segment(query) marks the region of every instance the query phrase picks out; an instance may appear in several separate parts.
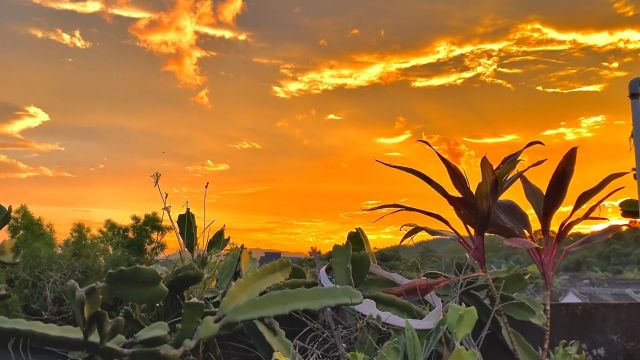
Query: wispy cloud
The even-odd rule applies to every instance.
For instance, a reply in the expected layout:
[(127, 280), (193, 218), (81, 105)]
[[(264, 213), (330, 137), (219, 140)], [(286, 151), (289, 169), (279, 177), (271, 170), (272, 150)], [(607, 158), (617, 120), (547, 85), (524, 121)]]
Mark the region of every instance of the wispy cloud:
[(48, 30), (36, 28), (28, 28), (29, 33), (38, 38), (44, 39), (48, 39), (65, 45), (72, 48), (77, 48), (84, 49), (92, 47), (92, 43), (83, 39), (79, 29), (74, 30), (72, 33), (66, 33), (62, 30), (58, 28), (52, 30)]
[(212, 106), (209, 99), (209, 90), (210, 89), (206, 88), (200, 91), (193, 97), (190, 99), (195, 103), (201, 105), (208, 108), (211, 108)]
[(611, 0), (611, 2), (615, 11), (620, 14), (626, 17), (634, 16), (637, 12), (635, 5), (631, 4), (628, 0)]
[(518, 140), (520, 139), (520, 135), (516, 134), (507, 134), (509, 135), (504, 135), (496, 137), (478, 138), (462, 138), (466, 141), (474, 143), (500, 143), (513, 141)]
[(325, 119), (330, 120), (342, 120), (343, 118), (343, 116), (341, 115), (339, 115), (331, 113), (325, 117)]
[(436, 149), (447, 158), (453, 162), (463, 167), (473, 168), (479, 166), (479, 160), (475, 153), (475, 151), (460, 141), (453, 139), (448, 139), (438, 135), (423, 135), (423, 139), (429, 142)]
[(43, 110), (33, 105), (29, 105), (14, 113), (6, 119), (0, 119), (0, 149), (11, 150), (51, 151), (52, 150), (63, 150), (62, 146), (55, 144), (43, 143), (28, 139), (23, 134), (23, 132), (37, 127), (50, 120), (50, 116)]
[(604, 124), (606, 120), (605, 115), (597, 115), (599, 116), (585, 117), (581, 117), (579, 120), (579, 127), (565, 127), (566, 123), (561, 123), (562, 127), (555, 129), (546, 130), (540, 134), (544, 135), (562, 135), (565, 140), (574, 140), (579, 138), (590, 137), (594, 135), (593, 130), (600, 128)]
[(248, 140), (243, 140), (234, 144), (230, 144), (227, 146), (237, 149), (245, 150), (248, 149), (261, 149), (262, 147), (261, 145), (255, 142)]
[(384, 137), (376, 138), (375, 141), (382, 144), (397, 144), (405, 141), (411, 137), (413, 135), (411, 131), (407, 130), (401, 134), (393, 137)]
[(71, 177), (72, 175), (68, 173), (48, 168), (44, 166), (31, 166), (0, 153), (0, 178), (17, 178), (22, 179), (37, 176), (42, 176), (51, 177), (60, 176)]
[[(330, 61), (311, 70), (297, 71), (293, 64), (282, 68), (284, 78), (272, 88), (275, 95), (286, 98), (308, 94), (315, 94), (339, 88), (351, 89), (406, 80), (412, 87), (430, 87), (460, 85), (472, 79), (513, 89), (515, 84), (533, 87), (539, 86), (541, 91), (601, 91), (605, 81), (615, 77), (624, 76), (627, 72), (613, 71), (604, 65), (602, 59), (596, 62), (600, 68), (578, 67), (571, 73), (563, 73), (564, 69), (547, 65), (539, 66), (540, 62), (561, 64), (565, 61), (584, 57), (588, 50), (595, 50), (605, 59), (607, 52), (629, 52), (640, 48), (640, 31), (633, 29), (619, 29), (608, 31), (562, 31), (537, 23), (518, 25), (502, 38), (487, 42), (476, 39), (464, 42), (459, 39), (435, 42), (420, 50), (394, 53), (368, 53), (352, 55), (349, 61)], [(594, 80), (589, 83), (571, 81), (571, 86), (553, 86), (568, 83), (567, 78), (585, 70), (591, 71)], [(522, 81), (514, 82), (511, 78), (518, 75), (523, 76)], [(550, 56), (561, 59), (545, 59)], [(534, 84), (541, 80), (544, 84)], [(502, 76), (508, 74), (509, 78)]]
[(572, 88), (545, 88), (541, 86), (537, 86), (536, 89), (537, 90), (545, 92), (560, 93), (584, 92), (599, 92), (603, 90), (605, 86), (604, 84), (596, 84), (592, 85), (579, 86)]
[[(213, 51), (203, 49), (199, 44), (200, 36), (206, 36), (243, 41), (248, 40), (248, 35), (235, 29), (235, 19), (244, 9), (243, 0), (228, 0), (220, 2), (216, 8), (212, 0), (177, 0), (174, 7), (162, 12), (155, 12), (131, 5), (128, 1), (88, 0), (81, 1), (63, 0), (31, 0), (36, 4), (53, 9), (71, 11), (83, 14), (103, 13), (108, 15), (137, 19), (130, 27), (130, 32), (137, 40), (138, 45), (166, 59), (162, 70), (173, 73), (181, 86), (194, 87), (203, 85), (207, 79), (201, 72), (199, 63), (200, 59), (214, 55)], [(200, 104), (210, 107), (209, 100), (205, 101), (202, 90), (193, 98)]]
[(215, 163), (210, 160), (205, 160), (207, 161), (200, 162), (186, 167), (186, 170), (196, 173), (200, 175), (203, 173), (208, 173), (227, 170), (231, 167), (225, 163)]

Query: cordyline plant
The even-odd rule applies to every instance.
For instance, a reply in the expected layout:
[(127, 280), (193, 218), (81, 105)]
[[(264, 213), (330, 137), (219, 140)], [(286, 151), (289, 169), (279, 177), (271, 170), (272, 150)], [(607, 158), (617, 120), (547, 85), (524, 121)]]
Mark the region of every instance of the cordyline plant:
[[(397, 203), (380, 205), (367, 210), (394, 210), (379, 219), (400, 212), (409, 212), (418, 213), (438, 221), (446, 226), (449, 230), (439, 230), (414, 224), (405, 224), (402, 228), (409, 228), (400, 243), (422, 232), (435, 236), (442, 236), (453, 239), (461, 245), (469, 256), (474, 259), (480, 269), (484, 273), (497, 306), (499, 305), (499, 295), (488, 273), (486, 262), (485, 239), (487, 233), (509, 233), (513, 238), (525, 233), (520, 230), (525, 222), (529, 222), (527, 214), (511, 200), (499, 200), (500, 196), (530, 169), (542, 164), (545, 160), (538, 161), (519, 171), (515, 171), (522, 153), (531, 146), (544, 145), (541, 141), (532, 141), (519, 150), (507, 156), (495, 167), (491, 163), (485, 155), (480, 161), (481, 179), (474, 192), (461, 169), (441, 154), (428, 141), (418, 140), (433, 150), (443, 164), (454, 187), (459, 195), (450, 194), (443, 186), (426, 174), (413, 168), (386, 163), (378, 160), (383, 165), (411, 174), (424, 182), (446, 200), (463, 224), (465, 236), (441, 215), (430, 211)], [(499, 307), (497, 313), (507, 333), (515, 355), (519, 358), (516, 345), (506, 317)]]
[(565, 199), (574, 171), (577, 155), (577, 146), (567, 152), (557, 166), (544, 192), (522, 175), (520, 179), (526, 198), (533, 208), (542, 230), (538, 234), (531, 231), (531, 225), (528, 221), (517, 231), (527, 236), (510, 237), (506, 232), (497, 234), (508, 238), (504, 243), (510, 246), (526, 250), (542, 275), (545, 287), (545, 301), (546, 323), (544, 344), (542, 358), (546, 359), (549, 350), (551, 315), (550, 309), (551, 291), (555, 274), (563, 260), (571, 253), (588, 245), (606, 240), (613, 234), (621, 230), (626, 225), (612, 225), (583, 237), (566, 246), (562, 247), (569, 234), (576, 226), (585, 221), (609, 219), (592, 215), (610, 196), (624, 188), (620, 187), (611, 191), (591, 205), (581, 216), (574, 217), (576, 213), (614, 181), (624, 176), (630, 172), (619, 172), (608, 175), (596, 185), (580, 194), (567, 218), (562, 221), (555, 232), (550, 231), (553, 218)]

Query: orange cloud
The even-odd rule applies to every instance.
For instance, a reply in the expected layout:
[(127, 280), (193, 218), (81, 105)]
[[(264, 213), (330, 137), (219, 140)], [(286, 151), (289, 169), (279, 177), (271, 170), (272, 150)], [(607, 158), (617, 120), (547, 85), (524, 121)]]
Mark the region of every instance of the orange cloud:
[[(591, 72), (594, 79), (605, 81), (614, 77), (625, 76), (625, 72), (613, 70), (599, 59), (596, 63), (603, 68), (585, 67), (576, 67), (569, 73), (565, 72), (566, 66), (558, 69), (539, 63), (548, 62), (559, 64), (576, 61), (583, 58), (588, 50), (596, 55), (608, 52), (627, 52), (640, 49), (640, 31), (633, 29), (622, 29), (610, 31), (561, 31), (536, 23), (518, 25), (502, 38), (487, 42), (476, 40), (463, 42), (459, 40), (441, 40), (415, 52), (354, 54), (349, 61), (331, 61), (312, 70), (297, 72), (295, 66), (291, 65), (282, 69), (283, 80), (273, 87), (274, 94), (285, 98), (307, 94), (315, 94), (339, 88), (350, 89), (391, 82), (406, 81), (414, 87), (429, 87), (459, 85), (473, 79), (512, 88), (512, 83), (502, 76), (526, 76), (519, 82), (531, 86), (532, 72), (540, 73), (539, 79), (548, 83), (540, 86), (541, 90), (550, 89), (568, 90), (554, 85), (566, 83), (566, 76), (572, 76), (585, 70)], [(573, 91), (601, 91), (603, 86), (573, 82)], [(504, 67), (515, 63), (525, 68)], [(561, 60), (544, 58), (550, 56), (559, 56)], [(428, 76), (420, 75), (420, 72), (426, 72)]]
[(463, 138), (463, 140), (474, 143), (498, 143), (514, 141), (520, 139), (520, 135), (516, 134), (507, 134), (509, 135), (504, 135), (497, 137), (482, 138), (478, 139), (470, 138)]
[(206, 161), (194, 164), (186, 167), (186, 170), (200, 174), (203, 173), (207, 173), (227, 170), (231, 167), (225, 163), (215, 163), (210, 160), (206, 160)]
[(50, 116), (41, 109), (32, 105), (25, 107), (21, 110), (14, 113), (8, 118), (0, 121), (0, 149), (11, 150), (51, 151), (52, 150), (65, 150), (57, 144), (42, 143), (25, 138), (22, 133), (27, 130), (35, 128), (50, 120)]
[(66, 33), (60, 29), (56, 28), (51, 31), (35, 28), (28, 29), (29, 33), (37, 37), (37, 38), (53, 40), (54, 41), (65, 45), (72, 48), (77, 48), (84, 49), (92, 47), (92, 43), (85, 40), (82, 37), (79, 29), (74, 30), (71, 34)]
[[(200, 71), (199, 60), (216, 54), (212, 51), (205, 50), (198, 45), (200, 35), (243, 41), (248, 40), (248, 34), (231, 29), (235, 24), (235, 19), (244, 9), (243, 0), (227, 0), (220, 3), (214, 12), (213, 0), (176, 0), (174, 7), (164, 12), (155, 13), (132, 5), (128, 1), (90, 0), (79, 1), (67, 0), (32, 0), (35, 4), (59, 10), (72, 11), (83, 14), (100, 13), (138, 19), (130, 28), (130, 33), (136, 37), (139, 46), (166, 59), (162, 70), (172, 72), (181, 86), (194, 87), (203, 84), (207, 78)], [(192, 98), (195, 102), (210, 107), (206, 88)], [(220, 22), (225, 26), (219, 26)]]
[[(605, 123), (606, 119), (605, 115), (597, 115), (599, 116), (585, 117), (581, 117), (579, 120), (579, 127), (562, 127), (555, 129), (547, 130), (541, 133), (543, 135), (563, 135), (564, 140), (574, 140), (579, 138), (590, 137), (594, 135), (592, 131), (601, 127)], [(565, 126), (565, 123), (560, 124)]]
[(618, 13), (624, 16), (629, 17), (634, 15), (638, 12), (637, 11), (634, 5), (630, 4), (628, 0), (611, 0), (614, 10)]
[(604, 84), (593, 84), (595, 85), (578, 86), (578, 87), (562, 89), (558, 88), (545, 88), (541, 86), (537, 86), (536, 89), (537, 90), (545, 92), (566, 93), (577, 92), (598, 92), (603, 90), (605, 86)]
[(235, 25), (235, 21), (237, 16), (244, 10), (244, 5), (243, 0), (227, 0), (222, 2), (218, 6), (218, 18), (224, 23), (231, 25)]
[(423, 135), (423, 140), (427, 141), (444, 156), (453, 162), (463, 167), (470, 168), (478, 167), (479, 164), (479, 160), (476, 155), (474, 150), (470, 148), (460, 141), (452, 139), (446, 139), (438, 135)]
[(210, 1), (205, 0), (178, 0), (174, 8), (166, 12), (155, 14), (147, 18), (141, 19), (131, 26), (130, 31), (138, 40), (139, 45), (152, 52), (167, 57), (163, 70), (171, 72), (175, 74), (180, 84), (184, 86), (195, 86), (200, 85), (206, 80), (200, 73), (198, 63), (199, 59), (211, 55), (208, 51), (204, 50), (197, 45), (198, 35), (196, 31), (198, 24), (207, 25), (212, 24), (214, 19)]
[(37, 176), (45, 176), (49, 177), (60, 176), (71, 177), (72, 175), (68, 173), (55, 170), (42, 166), (33, 167), (14, 159), (10, 158), (3, 154), (0, 154), (0, 178), (18, 178), (20, 179)]
[(208, 97), (209, 93), (209, 89), (205, 88), (199, 92), (193, 97), (190, 99), (194, 102), (208, 108), (211, 108), (212, 106)]
[(397, 144), (405, 141), (411, 137), (413, 135), (411, 131), (408, 130), (406, 131), (400, 135), (393, 137), (384, 137), (376, 138), (375, 141), (382, 144)]
[(330, 113), (325, 118), (325, 119), (330, 120), (342, 120), (343, 118), (343, 116)]
[(261, 145), (255, 142), (247, 140), (243, 140), (241, 141), (233, 144), (229, 144), (229, 147), (233, 147), (232, 148), (245, 150), (246, 149), (261, 149), (262, 147)]

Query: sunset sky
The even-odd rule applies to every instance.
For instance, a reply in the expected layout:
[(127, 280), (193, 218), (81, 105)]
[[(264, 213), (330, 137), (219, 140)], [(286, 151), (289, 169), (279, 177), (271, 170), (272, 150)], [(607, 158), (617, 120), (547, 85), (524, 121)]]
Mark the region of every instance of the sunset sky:
[[(376, 247), (396, 244), (402, 235), (398, 226), (407, 221), (430, 225), (434, 222), (413, 216), (390, 217), (373, 224), (378, 215), (361, 210), (384, 202), (403, 202), (452, 216), (444, 201), (414, 178), (376, 164), (375, 159), (417, 167), (451, 187), (438, 160), (418, 139), (427, 139), (464, 168), (473, 184), (477, 181), (479, 159), (486, 154), (495, 162), (533, 139), (547, 144), (527, 151), (524, 165), (546, 157), (550, 161), (530, 173), (530, 178), (543, 189), (559, 158), (572, 146), (580, 145), (577, 170), (566, 204), (610, 172), (629, 170), (634, 164), (629, 139), (631, 129), (627, 82), (640, 74), (640, 1), (432, 1), (152, 0), (2, 0), (0, 6), (0, 201), (3, 205), (27, 203), (35, 213), (54, 223), (62, 239), (73, 222), (82, 221), (97, 229), (106, 217), (125, 222), (130, 215), (160, 210), (162, 206), (150, 175), (158, 170), (174, 212), (182, 212), (187, 201), (202, 224), (203, 188), (208, 181), (207, 218), (216, 218), (216, 227), (226, 224), (233, 241), (253, 247), (305, 252), (313, 245), (327, 251), (357, 225), (363, 227)], [(619, 199), (635, 195), (636, 187), (631, 175), (618, 182), (626, 187), (601, 212), (615, 221)], [(506, 199), (524, 200), (519, 184), (506, 194)]]

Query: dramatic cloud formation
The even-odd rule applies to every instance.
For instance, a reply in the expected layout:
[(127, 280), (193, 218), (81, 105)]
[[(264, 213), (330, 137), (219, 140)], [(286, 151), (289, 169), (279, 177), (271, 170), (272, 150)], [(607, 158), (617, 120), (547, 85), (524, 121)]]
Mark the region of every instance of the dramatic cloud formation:
[(63, 44), (69, 47), (76, 48), (84, 49), (92, 47), (92, 43), (85, 40), (82, 37), (79, 29), (74, 30), (71, 34), (66, 33), (60, 29), (56, 28), (51, 31), (35, 28), (31, 28), (27, 30), (33, 35), (39, 38), (49, 39)]
[(215, 163), (210, 160), (206, 160), (206, 161), (194, 164), (186, 167), (186, 170), (196, 173), (199, 175), (203, 173), (207, 173), (227, 170), (231, 167), (225, 163)]
[[(244, 41), (248, 38), (247, 34), (228, 28), (234, 26), (236, 17), (244, 10), (243, 0), (227, 0), (219, 3), (215, 12), (212, 0), (177, 0), (174, 7), (164, 12), (154, 13), (132, 5), (127, 1), (118, 1), (112, 4), (104, 0), (86, 0), (82, 1), (62, 0), (31, 0), (36, 4), (54, 9), (72, 11), (84, 14), (100, 13), (138, 19), (130, 28), (130, 33), (136, 37), (138, 45), (167, 59), (162, 70), (174, 73), (181, 86), (194, 87), (202, 85), (207, 79), (200, 71), (199, 60), (205, 57), (215, 55), (215, 52), (203, 49), (198, 44), (200, 35)], [(191, 99), (207, 108), (211, 106), (207, 95), (209, 90), (205, 88)], [(222, 22), (225, 26), (217, 26)]]
[(510, 134), (506, 135), (503, 135), (498, 137), (480, 138), (481, 139), (467, 138), (465, 136), (464, 140), (469, 142), (476, 143), (497, 143), (508, 142), (518, 140), (520, 139), (520, 135), (516, 134)]
[(233, 144), (229, 144), (229, 148), (230, 147), (237, 149), (241, 149), (243, 150), (250, 149), (261, 149), (262, 147), (261, 145), (255, 142), (247, 140), (243, 140), (241, 141)]
[(196, 94), (191, 100), (196, 103), (206, 107), (209, 108), (212, 106), (209, 99), (209, 90), (210, 89), (206, 88)]
[(629, 17), (635, 15), (637, 11), (634, 5), (630, 4), (628, 0), (611, 0), (611, 1), (616, 12), (624, 16)]
[(19, 178), (21, 179), (36, 176), (45, 176), (49, 177), (60, 176), (65, 176), (69, 177), (73, 175), (64, 172), (53, 170), (43, 166), (33, 167), (23, 163), (15, 159), (10, 158), (0, 153), (0, 178)]
[(479, 160), (476, 155), (474, 150), (457, 140), (453, 139), (447, 139), (438, 135), (423, 135), (423, 140), (427, 141), (443, 155), (453, 162), (465, 168), (478, 168)]
[(413, 135), (412, 132), (407, 130), (400, 135), (392, 137), (381, 137), (376, 139), (376, 142), (383, 144), (397, 144), (405, 141), (411, 137)]
[(579, 138), (590, 137), (594, 135), (593, 130), (598, 129), (603, 125), (606, 119), (605, 115), (597, 115), (599, 116), (585, 117), (581, 117), (579, 120), (579, 127), (564, 127), (565, 123), (561, 123), (562, 127), (555, 129), (547, 130), (541, 133), (543, 135), (563, 135), (564, 140), (574, 140)]
[(53, 144), (43, 143), (28, 139), (22, 134), (24, 131), (35, 128), (50, 120), (50, 116), (41, 109), (32, 105), (25, 107), (21, 110), (14, 113), (9, 117), (5, 119), (0, 119), (0, 149), (9, 150), (51, 151), (52, 150), (64, 150), (57, 144)]
[[(623, 53), (640, 49), (640, 31), (633, 29), (624, 29), (597, 32), (587, 31), (559, 31), (538, 23), (530, 23), (517, 26), (503, 38), (488, 42), (474, 41), (463, 43), (458, 40), (446, 40), (434, 43), (421, 50), (401, 53), (389, 53), (355, 54), (350, 61), (333, 61), (308, 71), (296, 71), (293, 65), (283, 67), (282, 73), (286, 78), (273, 87), (274, 94), (284, 98), (309, 94), (315, 94), (338, 88), (350, 89), (399, 81), (408, 81), (412, 87), (431, 87), (459, 85), (472, 79), (513, 89), (515, 83), (512, 78), (526, 73), (526, 77), (519, 82), (543, 91), (561, 92), (578, 91), (601, 91), (608, 79), (626, 75), (626, 72), (613, 69), (602, 61), (566, 69), (567, 62), (583, 57), (585, 52), (596, 51), (604, 57), (610, 53)], [(589, 73), (595, 82), (584, 84), (585, 76), (577, 80), (576, 75)], [(546, 83), (541, 86), (533, 81)]]

